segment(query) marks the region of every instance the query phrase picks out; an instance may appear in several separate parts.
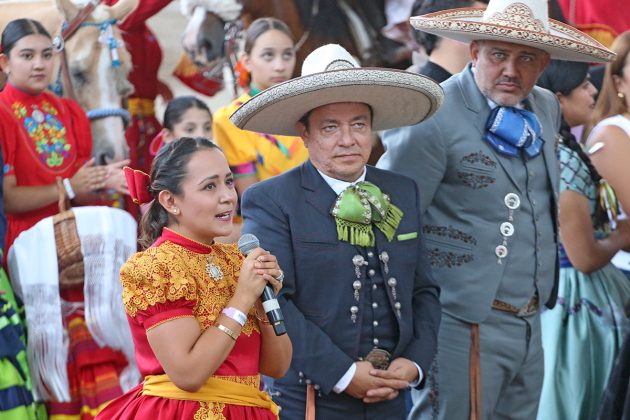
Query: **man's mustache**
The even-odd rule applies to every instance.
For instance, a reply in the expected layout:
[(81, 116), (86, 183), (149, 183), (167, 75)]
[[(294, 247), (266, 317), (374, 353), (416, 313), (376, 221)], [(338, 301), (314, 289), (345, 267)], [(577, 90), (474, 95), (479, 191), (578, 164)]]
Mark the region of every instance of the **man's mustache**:
[(509, 83), (517, 85), (519, 87), (521, 87), (521, 83), (520, 79), (512, 77), (509, 77), (503, 76), (496, 81), (496, 84)]

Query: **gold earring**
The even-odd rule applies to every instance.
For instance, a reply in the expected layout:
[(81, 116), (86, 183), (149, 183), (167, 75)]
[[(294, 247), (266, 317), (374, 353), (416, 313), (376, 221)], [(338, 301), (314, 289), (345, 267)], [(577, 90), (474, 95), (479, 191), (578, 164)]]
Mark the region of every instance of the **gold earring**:
[(621, 92), (617, 92), (617, 94), (618, 98), (623, 99), (625, 98), (625, 94)]

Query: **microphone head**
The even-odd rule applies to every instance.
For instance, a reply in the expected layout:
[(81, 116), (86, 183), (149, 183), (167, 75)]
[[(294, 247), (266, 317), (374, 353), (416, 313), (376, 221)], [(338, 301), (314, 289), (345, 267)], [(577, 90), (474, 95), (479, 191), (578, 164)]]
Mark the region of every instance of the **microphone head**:
[(247, 233), (241, 236), (238, 241), (238, 249), (242, 254), (247, 256), (251, 251), (260, 246), (259, 239), (255, 235)]

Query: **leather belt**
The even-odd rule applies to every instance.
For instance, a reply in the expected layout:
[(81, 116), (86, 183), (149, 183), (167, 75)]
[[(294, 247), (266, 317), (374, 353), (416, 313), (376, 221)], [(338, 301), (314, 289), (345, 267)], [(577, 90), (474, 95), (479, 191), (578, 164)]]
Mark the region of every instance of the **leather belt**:
[(539, 311), (539, 300), (538, 293), (536, 293), (530, 299), (527, 304), (520, 308), (502, 301), (495, 299), (492, 303), (492, 308), (501, 311), (513, 314), (518, 317), (524, 317), (532, 315)]

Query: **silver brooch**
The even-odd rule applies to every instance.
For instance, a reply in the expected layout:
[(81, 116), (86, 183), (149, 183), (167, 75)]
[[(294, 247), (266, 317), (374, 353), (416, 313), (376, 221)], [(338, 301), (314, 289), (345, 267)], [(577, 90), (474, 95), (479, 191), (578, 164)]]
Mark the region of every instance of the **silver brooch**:
[(361, 266), (364, 265), (368, 265), (368, 262), (364, 260), (364, 256), (358, 254), (354, 256), (353, 255), (352, 262), (354, 266), (355, 272), (356, 277), (359, 279), (361, 278)]
[(222, 280), (224, 275), (220, 267), (214, 264), (213, 261), (213, 257), (209, 257), (206, 266), (206, 271), (212, 280), (217, 281), (218, 281)]
[(351, 306), (350, 310), (351, 314), (351, 319), (353, 323), (356, 323), (357, 315), (359, 311), (359, 308), (356, 306)]
[(361, 281), (359, 280), (355, 280), (353, 283), (354, 295), (354, 299), (358, 302), (360, 297), (359, 292), (362, 286)]
[(389, 266), (388, 268), (389, 257), (388, 253), (385, 251), (384, 251), (379, 255), (379, 259), (382, 261), (383, 265), (384, 274), (387, 275), (389, 274)]

